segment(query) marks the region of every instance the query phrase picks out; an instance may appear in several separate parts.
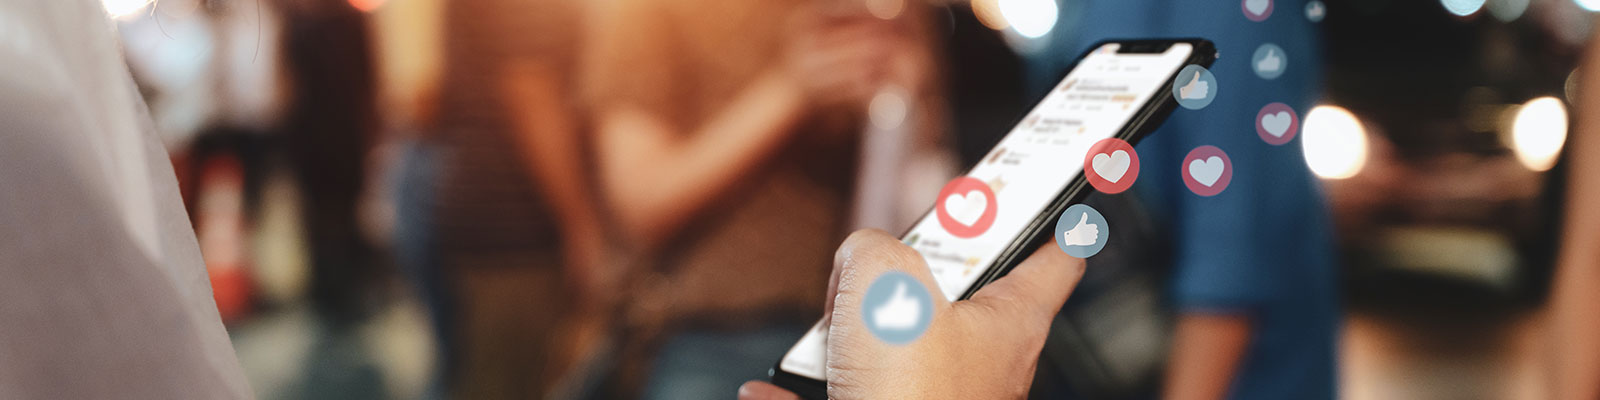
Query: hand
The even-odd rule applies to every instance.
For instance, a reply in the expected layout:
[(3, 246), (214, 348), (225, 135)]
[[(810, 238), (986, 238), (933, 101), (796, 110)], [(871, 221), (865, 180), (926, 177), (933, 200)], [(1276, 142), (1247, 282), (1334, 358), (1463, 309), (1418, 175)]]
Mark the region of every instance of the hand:
[(1209, 87), (1209, 83), (1201, 80), (1201, 73), (1196, 70), (1190, 82), (1180, 88), (1180, 97), (1183, 99), (1202, 99), (1208, 97)]
[(1070, 246), (1089, 246), (1093, 245), (1098, 241), (1099, 235), (1099, 225), (1088, 223), (1088, 213), (1085, 212), (1079, 222), (1071, 229), (1063, 233), (1062, 244)]
[(891, 57), (900, 39), (893, 23), (866, 16), (849, 16), (827, 15), (820, 11), (803, 10), (798, 13), (787, 35), (784, 54), (783, 73), (799, 85), (809, 102), (822, 107), (845, 106), (863, 109), (872, 96), (883, 84), (887, 76)]
[[(828, 394), (833, 399), (923, 398), (1025, 398), (1051, 322), (1084, 273), (1084, 261), (1066, 255), (1053, 245), (1044, 246), (1006, 276), (979, 290), (971, 299), (952, 303), (943, 298), (921, 254), (881, 231), (870, 230), (854, 233), (837, 251), (826, 312), (829, 326), (827, 358)], [(933, 317), (924, 335), (905, 345), (892, 345), (881, 341), (866, 328), (861, 306), (866, 290), (881, 274), (894, 269), (912, 275), (934, 293)], [(796, 399), (794, 395), (772, 385), (753, 381), (739, 389), (739, 399)]]

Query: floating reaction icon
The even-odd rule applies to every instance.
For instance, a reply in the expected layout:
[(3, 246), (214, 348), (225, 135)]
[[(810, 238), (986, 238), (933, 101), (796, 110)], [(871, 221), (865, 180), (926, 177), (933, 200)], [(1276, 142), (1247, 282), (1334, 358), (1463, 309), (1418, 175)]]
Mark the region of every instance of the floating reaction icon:
[(1131, 145), (1120, 139), (1108, 138), (1100, 141), (1091, 147), (1085, 158), (1086, 179), (1099, 191), (1110, 194), (1120, 193), (1127, 190), (1139, 176), (1139, 160), (1137, 154)]
[(1260, 22), (1266, 20), (1271, 14), (1274, 8), (1273, 0), (1243, 0), (1242, 4), (1243, 12), (1247, 19), (1256, 22)]
[(1252, 59), (1252, 65), (1253, 69), (1258, 76), (1264, 79), (1275, 79), (1283, 74), (1287, 67), (1287, 58), (1285, 53), (1281, 47), (1271, 43), (1263, 43), (1254, 53)]
[(941, 227), (954, 236), (961, 238), (971, 238), (981, 235), (993, 224), (998, 206), (994, 191), (987, 183), (969, 176), (961, 176), (946, 184), (939, 196), (939, 200), (936, 206), (936, 215)]
[(1104, 247), (1109, 237), (1109, 227), (1104, 217), (1096, 210), (1086, 204), (1077, 204), (1067, 208), (1060, 217), (1056, 226), (1056, 240), (1059, 247), (1069, 255), (1079, 258), (1088, 258), (1100, 252)]
[(1275, 102), (1264, 106), (1260, 111), (1256, 119), (1256, 129), (1260, 138), (1267, 143), (1274, 145), (1282, 145), (1291, 141), (1295, 136), (1299, 127), (1298, 117), (1293, 109), (1284, 103)]
[(1324, 4), (1318, 0), (1312, 0), (1307, 2), (1305, 10), (1306, 16), (1309, 21), (1313, 23), (1321, 22), (1326, 14), (1326, 9)]
[(1182, 166), (1182, 175), (1186, 185), (1189, 189), (1198, 195), (1206, 197), (1214, 196), (1221, 193), (1230, 183), (1233, 172), (1233, 167), (1229, 158), (1222, 150), (1214, 146), (1207, 145), (1195, 148), (1186, 156)]
[(1215, 76), (1209, 71), (1200, 65), (1188, 65), (1179, 72), (1173, 86), (1173, 95), (1181, 106), (1194, 111), (1205, 107), (1213, 101), (1218, 90)]
[(862, 318), (869, 330), (877, 337), (885, 342), (896, 345), (908, 343), (923, 335), (933, 316), (931, 293), (922, 283), (907, 273), (896, 271), (889, 271), (881, 275), (869, 286), (862, 303)]

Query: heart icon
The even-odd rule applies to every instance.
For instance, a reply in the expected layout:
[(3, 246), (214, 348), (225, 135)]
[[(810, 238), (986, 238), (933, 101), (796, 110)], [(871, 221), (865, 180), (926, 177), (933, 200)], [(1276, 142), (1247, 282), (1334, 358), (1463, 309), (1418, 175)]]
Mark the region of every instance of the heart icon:
[(1251, 14), (1259, 16), (1265, 13), (1270, 5), (1270, 0), (1246, 0), (1245, 5), (1246, 10)]
[(1275, 146), (1287, 144), (1294, 138), (1300, 127), (1297, 114), (1291, 107), (1283, 103), (1274, 102), (1266, 105), (1258, 112), (1256, 128), (1259, 137), (1267, 143)]
[(1191, 175), (1197, 182), (1209, 187), (1215, 184), (1224, 172), (1226, 167), (1224, 162), (1220, 157), (1212, 156), (1204, 160), (1196, 159), (1191, 161), (1189, 170)]
[(970, 226), (974, 225), (987, 209), (988, 201), (981, 191), (973, 190), (963, 194), (951, 194), (944, 199), (944, 208), (954, 220), (960, 224)]
[(1279, 111), (1279, 112), (1268, 114), (1262, 117), (1261, 122), (1261, 126), (1270, 134), (1275, 137), (1282, 137), (1288, 131), (1292, 121), (1292, 117), (1287, 111)]
[(996, 199), (995, 188), (985, 181), (969, 176), (961, 176), (952, 180), (940, 191), (935, 212), (939, 224), (945, 231), (958, 238), (972, 238), (980, 236), (993, 225), (998, 209), (1001, 205)]
[(1140, 169), (1139, 155), (1132, 145), (1123, 140), (1115, 138), (1106, 138), (1095, 143), (1085, 152), (1082, 166), (1085, 178), (1096, 190), (1108, 194), (1116, 194), (1128, 190), (1139, 177)]
[(1096, 173), (1108, 181), (1114, 183), (1118, 182), (1124, 177), (1130, 166), (1131, 159), (1126, 151), (1121, 150), (1117, 150), (1109, 154), (1102, 153), (1095, 155), (1092, 161), (1092, 166)]

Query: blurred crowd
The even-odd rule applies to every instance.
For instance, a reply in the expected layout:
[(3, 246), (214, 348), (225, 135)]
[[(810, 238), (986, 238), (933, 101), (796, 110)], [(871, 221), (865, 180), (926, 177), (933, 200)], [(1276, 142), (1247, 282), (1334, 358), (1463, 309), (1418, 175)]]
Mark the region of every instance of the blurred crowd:
[[(1169, 2), (1149, 0), (978, 0), (942, 3), (907, 0), (164, 0), (102, 0), (116, 21), (127, 61), (173, 162), (221, 313), (258, 395), (264, 398), (728, 398), (746, 380), (759, 379), (820, 315), (834, 250), (849, 232), (869, 227), (899, 233), (924, 214), (944, 183), (980, 158), (1087, 47), (1105, 38), (1205, 37), (1224, 53), (1213, 70), (1223, 85), (1207, 114), (1178, 114), (1139, 148), (1149, 172), (1128, 196), (1095, 196), (1089, 202), (1125, 224), (1055, 323), (1033, 393), (1042, 398), (1350, 398), (1431, 397), (1352, 384), (1340, 344), (1382, 348), (1396, 342), (1346, 331), (1347, 315), (1429, 315), (1460, 301), (1504, 311), (1513, 325), (1539, 310), (1556, 275), (1558, 328), (1596, 359), (1565, 360), (1566, 382), (1600, 383), (1600, 340), (1581, 338), (1596, 312), (1593, 231), (1594, 166), (1574, 167), (1569, 188), (1567, 160), (1600, 161), (1600, 149), (1563, 148), (1572, 97), (1590, 18), (1566, 0), (1528, 0), (1508, 19), (1505, 0), (1460, 13), (1461, 3), (1276, 0), (1276, 16), (1258, 24), (1242, 18), (1238, 2)], [(1221, 145), (1239, 166), (1230, 199), (1198, 199), (1176, 186), (1181, 155), (1200, 143)], [(1249, 118), (1266, 102), (1286, 102), (1304, 117), (1302, 144), (1274, 148), (1258, 141)], [(1251, 72), (1249, 52), (1268, 40), (1289, 52), (1289, 73), (1267, 81)], [(1556, 391), (1520, 390), (1442, 398), (1542, 398)], [(1542, 95), (1557, 109), (1538, 123), (1518, 120)], [(1579, 125), (1600, 112), (1577, 112)]]

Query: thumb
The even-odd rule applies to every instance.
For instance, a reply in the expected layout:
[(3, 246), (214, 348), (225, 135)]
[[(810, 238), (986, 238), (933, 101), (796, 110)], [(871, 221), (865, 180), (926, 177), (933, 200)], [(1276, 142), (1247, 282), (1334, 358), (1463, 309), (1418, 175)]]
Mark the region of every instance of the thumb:
[(1086, 212), (1084, 213), (1083, 213), (1080, 220), (1077, 225), (1078, 226), (1082, 226), (1087, 224), (1088, 220), (1088, 213)]
[(1081, 279), (1085, 270), (1085, 260), (1069, 256), (1054, 245), (1046, 244), (1008, 274), (981, 289), (967, 301), (954, 303), (955, 307), (978, 307), (994, 310), (998, 319), (993, 323), (1014, 324), (1018, 323), (1037, 324), (1038, 329), (1047, 329), (1050, 323)]
[[(931, 272), (920, 254), (910, 247), (882, 231), (876, 230), (861, 230), (850, 235), (840, 247), (835, 256), (834, 268), (826, 310), (829, 326), (847, 325), (852, 326), (862, 323), (861, 307), (867, 290), (883, 274), (893, 271), (903, 272), (910, 275), (927, 288), (932, 295), (933, 308), (938, 311), (948, 302), (940, 293)], [(900, 292), (893, 297), (904, 297), (906, 293)], [(897, 291), (908, 290), (903, 284)]]
[(1191, 85), (1197, 83), (1201, 78), (1201, 73), (1197, 70), (1193, 75), (1193, 76), (1190, 83)]

